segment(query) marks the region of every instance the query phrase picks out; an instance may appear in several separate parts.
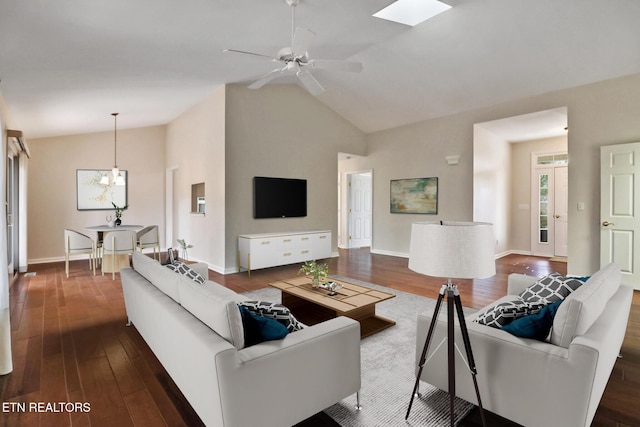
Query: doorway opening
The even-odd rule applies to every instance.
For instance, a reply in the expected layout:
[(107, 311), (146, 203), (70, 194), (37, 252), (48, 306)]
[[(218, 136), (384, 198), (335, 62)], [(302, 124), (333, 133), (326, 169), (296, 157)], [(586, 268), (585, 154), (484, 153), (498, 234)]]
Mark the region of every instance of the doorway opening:
[(568, 253), (568, 157), (567, 152), (559, 153), (532, 154), (531, 197), (531, 250), (533, 255), (552, 257), (566, 258)]
[(371, 247), (372, 237), (372, 171), (346, 173), (347, 198), (346, 215), (347, 219), (346, 223), (347, 227), (347, 248)]
[[(568, 152), (567, 107), (553, 109), (481, 123), (474, 124), (474, 189), (473, 198), (474, 220), (493, 223), (496, 240), (496, 255), (501, 256), (513, 253), (528, 255), (558, 256), (555, 252), (555, 234), (551, 234), (547, 223), (542, 225), (539, 213), (540, 207), (538, 189), (539, 182), (534, 178), (537, 167), (531, 159), (542, 154), (564, 154)], [(554, 246), (554, 250), (541, 253), (535, 243), (539, 241), (541, 234), (546, 234), (545, 250)], [(557, 226), (558, 230), (568, 229), (568, 217), (563, 213), (564, 224)], [(555, 220), (556, 212), (550, 212), (551, 218)], [(568, 185), (563, 191), (568, 191)], [(566, 246), (566, 239), (562, 245)]]
[(348, 153), (338, 153), (338, 231), (337, 242), (339, 248), (346, 249), (365, 247), (372, 248), (373, 238), (373, 172), (365, 156)]

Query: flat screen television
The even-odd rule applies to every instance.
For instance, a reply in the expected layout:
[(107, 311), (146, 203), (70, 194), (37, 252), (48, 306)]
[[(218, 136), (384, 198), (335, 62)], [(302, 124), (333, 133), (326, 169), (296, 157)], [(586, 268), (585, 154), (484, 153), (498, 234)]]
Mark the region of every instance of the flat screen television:
[(254, 177), (253, 183), (254, 207), (254, 218), (272, 218), (303, 217), (307, 216), (307, 181), (303, 179), (275, 178), (264, 177)]

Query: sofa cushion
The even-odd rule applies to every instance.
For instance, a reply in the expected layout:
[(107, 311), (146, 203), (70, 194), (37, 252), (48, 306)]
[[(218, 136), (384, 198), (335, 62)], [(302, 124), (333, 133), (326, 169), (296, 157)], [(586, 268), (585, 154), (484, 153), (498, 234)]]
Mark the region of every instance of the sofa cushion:
[(508, 332), (515, 336), (523, 338), (530, 338), (538, 340), (544, 340), (548, 337), (551, 330), (556, 312), (559, 306), (564, 301), (560, 300), (543, 307), (538, 313), (515, 319), (507, 325), (503, 326), (503, 330)]
[(177, 302), (180, 303), (180, 298), (178, 290), (178, 285), (181, 276), (164, 267), (157, 261), (139, 252), (134, 251), (132, 257), (132, 263), (133, 267), (136, 271), (160, 290)]
[(563, 276), (559, 273), (552, 273), (539, 279), (533, 284), (525, 289), (519, 296), (525, 301), (541, 301), (546, 304), (550, 304), (564, 299), (571, 293), (580, 287), (584, 282), (574, 278), (568, 278)]
[(171, 264), (167, 264), (166, 267), (170, 270), (180, 274), (196, 282), (197, 283), (202, 284), (206, 281), (200, 274), (188, 266), (188, 265), (181, 261), (175, 261)]
[(276, 340), (284, 338), (289, 332), (283, 324), (272, 318), (264, 317), (253, 313), (247, 307), (241, 306), (239, 308), (242, 319), (244, 331), (244, 346), (248, 347), (265, 341)]
[(551, 335), (551, 342), (556, 345), (568, 348), (574, 337), (585, 333), (601, 314), (612, 295), (616, 293), (620, 285), (621, 275), (619, 266), (614, 263), (610, 263), (594, 274), (585, 284), (569, 295), (559, 307), (554, 320)]
[(244, 333), (241, 315), (237, 304), (246, 298), (212, 281), (207, 281), (202, 285), (188, 279), (184, 279), (179, 282), (179, 289), (180, 301), (183, 307), (227, 341), (240, 350), (244, 347)]
[(501, 328), (515, 319), (539, 312), (543, 308), (545, 304), (537, 302), (528, 302), (523, 300), (519, 297), (515, 297), (513, 300), (509, 301), (500, 302), (490, 307), (475, 318), (473, 322), (497, 328)]
[(246, 301), (239, 303), (240, 306), (246, 308), (254, 314), (257, 315), (273, 319), (279, 322), (285, 326), (289, 332), (292, 332), (303, 329), (305, 325), (298, 321), (293, 315), (288, 308), (281, 304), (271, 302), (259, 301)]

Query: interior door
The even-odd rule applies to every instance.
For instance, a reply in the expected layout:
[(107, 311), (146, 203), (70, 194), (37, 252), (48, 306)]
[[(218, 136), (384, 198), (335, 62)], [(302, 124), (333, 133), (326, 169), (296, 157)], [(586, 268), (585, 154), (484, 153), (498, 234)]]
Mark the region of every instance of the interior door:
[(600, 261), (601, 267), (613, 261), (621, 267), (622, 275), (622, 282), (633, 285), (635, 289), (640, 289), (640, 271), (636, 261), (640, 253), (640, 242), (638, 238), (640, 231), (640, 184), (639, 180), (640, 172), (640, 143), (625, 144), (601, 147), (601, 194), (600, 221), (601, 235)]
[(372, 176), (371, 172), (366, 172), (362, 173), (347, 174), (348, 182), (348, 222), (348, 248), (367, 247), (371, 246), (372, 212)]
[(553, 217), (554, 225), (554, 255), (560, 257), (566, 257), (568, 254), (568, 166), (554, 167), (554, 213)]

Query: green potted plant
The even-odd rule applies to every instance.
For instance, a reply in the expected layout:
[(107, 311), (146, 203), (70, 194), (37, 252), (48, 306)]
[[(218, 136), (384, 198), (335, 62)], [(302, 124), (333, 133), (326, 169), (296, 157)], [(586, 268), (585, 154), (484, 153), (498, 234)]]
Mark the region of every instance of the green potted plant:
[(111, 202), (115, 210), (115, 214), (116, 218), (114, 222), (115, 226), (120, 226), (122, 222), (121, 218), (122, 216), (123, 211), (127, 210), (128, 208), (128, 204), (122, 207), (117, 206), (114, 202)]
[(310, 261), (306, 261), (301, 267), (298, 274), (304, 274), (312, 276), (312, 287), (316, 288), (320, 286), (321, 282), (325, 281), (328, 275), (328, 264), (324, 263), (318, 263), (315, 259)]

